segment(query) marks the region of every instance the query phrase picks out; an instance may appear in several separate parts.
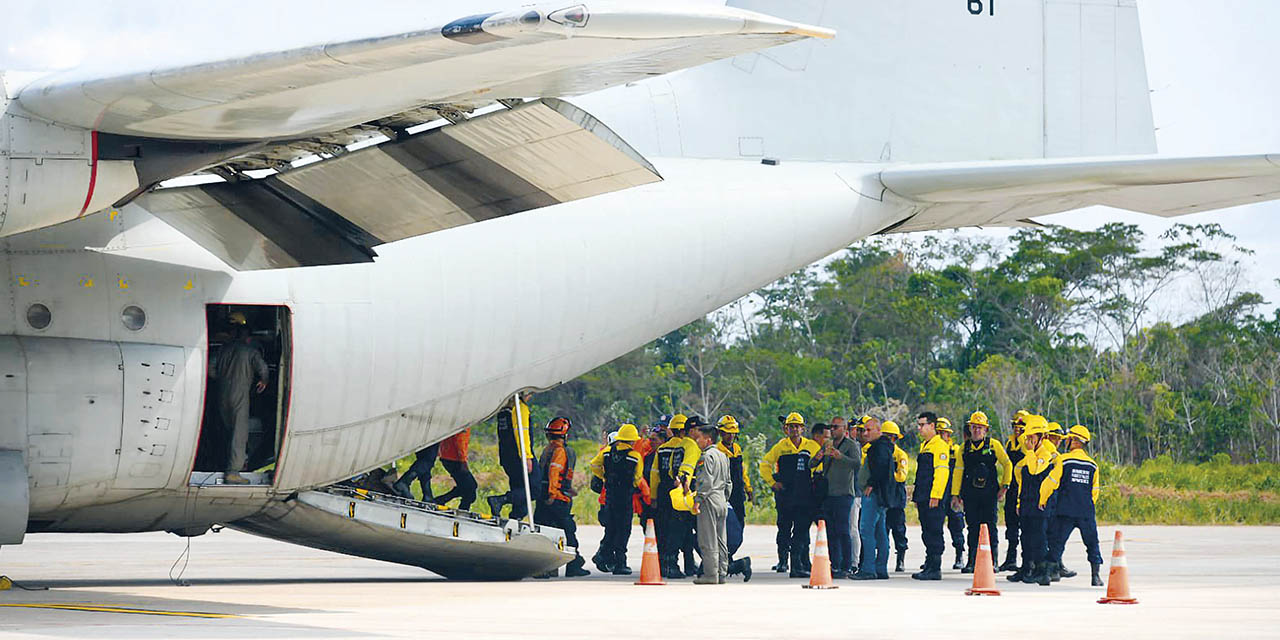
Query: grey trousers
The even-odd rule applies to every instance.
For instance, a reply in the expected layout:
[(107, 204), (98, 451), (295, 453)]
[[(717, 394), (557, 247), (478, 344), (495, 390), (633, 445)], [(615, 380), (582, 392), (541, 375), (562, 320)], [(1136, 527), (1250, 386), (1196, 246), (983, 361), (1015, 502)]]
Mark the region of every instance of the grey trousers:
[(229, 473), (236, 473), (243, 471), (247, 458), (247, 447), (249, 428), (249, 411), (250, 401), (248, 388), (229, 388), (224, 386), (220, 400), (220, 412), (222, 421), (229, 437), (228, 462), (225, 471)]
[(728, 507), (724, 500), (705, 500), (700, 503), (697, 518), (697, 539), (702, 557), (703, 577), (722, 578), (728, 575), (729, 560), (726, 523)]
[(859, 525), (862, 496), (856, 496), (852, 502), (851, 517), (851, 526), (850, 531), (854, 533), (850, 550), (852, 562), (852, 566), (856, 568), (859, 566), (861, 549), (861, 536), (857, 535), (860, 531)]

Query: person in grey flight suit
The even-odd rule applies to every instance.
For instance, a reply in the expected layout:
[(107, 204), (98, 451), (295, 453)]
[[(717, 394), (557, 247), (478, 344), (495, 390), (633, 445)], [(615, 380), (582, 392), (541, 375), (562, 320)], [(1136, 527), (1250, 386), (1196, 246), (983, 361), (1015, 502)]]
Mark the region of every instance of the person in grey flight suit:
[(268, 366), (260, 352), (252, 343), (250, 330), (243, 325), (234, 328), (234, 339), (223, 346), (218, 356), (214, 377), (218, 382), (219, 412), (224, 428), (229, 431), (230, 441), (224, 484), (248, 484), (249, 480), (240, 474), (247, 460), (247, 449), (249, 425), (250, 389), (259, 394), (266, 389), (269, 376)]
[(728, 573), (728, 550), (726, 522), (731, 484), (730, 468), (728, 458), (714, 446), (717, 434), (715, 426), (708, 425), (693, 428), (694, 440), (703, 452), (695, 471), (695, 514), (697, 518), (697, 538), (702, 557), (702, 576), (695, 580), (695, 584), (724, 584)]

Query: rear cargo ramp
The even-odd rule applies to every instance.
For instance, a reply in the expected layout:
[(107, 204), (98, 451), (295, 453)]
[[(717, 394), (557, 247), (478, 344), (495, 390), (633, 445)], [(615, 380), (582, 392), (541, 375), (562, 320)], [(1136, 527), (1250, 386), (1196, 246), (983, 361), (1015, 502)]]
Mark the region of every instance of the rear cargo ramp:
[(360, 490), (332, 487), (303, 492), (285, 501), (275, 503), (257, 515), (227, 524), (232, 528), (257, 535), (334, 552), (420, 567), (452, 579), (493, 580), (516, 580), (558, 568), (574, 558), (573, 548), (567, 548), (563, 530), (511, 520), (495, 520), (479, 514), (440, 508), (428, 504)]

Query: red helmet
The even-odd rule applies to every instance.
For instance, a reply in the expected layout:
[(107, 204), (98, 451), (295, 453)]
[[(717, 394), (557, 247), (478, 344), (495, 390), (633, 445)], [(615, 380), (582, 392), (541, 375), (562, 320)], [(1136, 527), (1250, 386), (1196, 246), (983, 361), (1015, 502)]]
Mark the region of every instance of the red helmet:
[(546, 435), (555, 435), (566, 436), (571, 426), (569, 418), (561, 416), (557, 416), (548, 423), (545, 428)]

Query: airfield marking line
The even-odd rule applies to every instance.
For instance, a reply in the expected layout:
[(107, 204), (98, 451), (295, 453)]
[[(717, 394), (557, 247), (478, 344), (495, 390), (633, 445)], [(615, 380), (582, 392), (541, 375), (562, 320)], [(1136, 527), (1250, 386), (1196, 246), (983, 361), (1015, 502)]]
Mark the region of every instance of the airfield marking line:
[(169, 616), (216, 619), (239, 618), (244, 617), (240, 615), (197, 612), (189, 612), (154, 610), (87, 604), (78, 605), (74, 604), (46, 604), (24, 603), (0, 603), (0, 607), (5, 607), (60, 610), (130, 614)]

